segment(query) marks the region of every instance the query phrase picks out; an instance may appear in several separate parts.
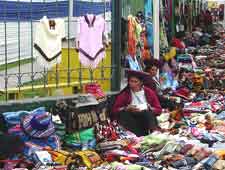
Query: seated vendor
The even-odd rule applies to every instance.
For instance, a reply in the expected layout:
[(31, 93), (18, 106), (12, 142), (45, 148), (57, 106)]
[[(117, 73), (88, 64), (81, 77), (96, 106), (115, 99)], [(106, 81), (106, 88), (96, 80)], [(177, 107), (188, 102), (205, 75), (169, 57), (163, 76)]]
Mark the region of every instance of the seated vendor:
[(155, 91), (157, 95), (159, 100), (162, 107), (163, 108), (169, 108), (167, 109), (171, 110), (175, 109), (175, 104), (176, 106), (175, 99), (175, 98), (168, 95), (167, 92), (171, 89), (167, 89), (163, 90), (161, 87), (160, 81), (158, 80), (157, 75), (158, 70), (159, 66), (159, 61), (157, 60), (149, 60), (149, 61), (144, 64), (146, 64), (145, 71), (147, 73), (150, 75), (149, 78), (146, 79), (144, 83), (145, 86), (150, 88)]
[(190, 70), (185, 68), (181, 68), (178, 76), (179, 84), (181, 86), (188, 88), (190, 90), (194, 89), (193, 88), (193, 78), (194, 74), (193, 70)]
[(128, 80), (128, 84), (119, 94), (116, 98), (115, 102), (113, 106), (112, 112), (114, 116), (123, 127), (129, 130), (134, 133), (138, 136), (144, 136), (149, 134), (149, 132), (158, 128), (156, 116), (160, 114), (162, 109), (159, 102), (155, 92), (148, 88), (143, 85), (143, 81), (147, 74), (139, 71), (127, 70)]

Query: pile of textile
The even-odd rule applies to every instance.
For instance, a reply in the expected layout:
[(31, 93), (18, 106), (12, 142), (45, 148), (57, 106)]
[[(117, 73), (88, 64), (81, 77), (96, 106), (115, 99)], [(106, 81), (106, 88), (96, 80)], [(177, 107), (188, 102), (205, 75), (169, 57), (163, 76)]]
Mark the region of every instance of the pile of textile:
[[(139, 137), (121, 127), (116, 121), (107, 120), (103, 122), (98, 122), (92, 127), (68, 133), (67, 128), (61, 119), (57, 116), (51, 114), (43, 107), (30, 111), (23, 111), (2, 113), (2, 117), (4, 121), (5, 128), (3, 136), (10, 141), (17, 141), (18, 147), (15, 146), (14, 152), (9, 155), (2, 153), (1, 158), (4, 169), (12, 170), (18, 168), (39, 170), (44, 169), (97, 170), (119, 170), (163, 170), (177, 170), (210, 169), (223, 170), (225, 167), (225, 144), (225, 100), (224, 93), (208, 93), (198, 94), (191, 92), (196, 94), (191, 98), (183, 98), (184, 105), (182, 110), (165, 111), (157, 118), (159, 123), (160, 129), (147, 136)], [(0, 142), (1, 146), (6, 145), (4, 142)]]

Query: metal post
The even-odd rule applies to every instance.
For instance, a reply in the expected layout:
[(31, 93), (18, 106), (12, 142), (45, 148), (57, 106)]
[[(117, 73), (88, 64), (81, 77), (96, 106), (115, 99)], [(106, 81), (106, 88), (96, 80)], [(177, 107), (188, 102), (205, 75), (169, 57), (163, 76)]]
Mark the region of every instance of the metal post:
[(160, 30), (159, 19), (159, 7), (160, 9), (159, 1), (157, 0), (155, 1), (153, 1), (153, 27), (154, 43), (154, 57), (155, 59), (159, 59), (159, 54), (160, 56), (159, 51), (160, 51), (159, 44), (160, 39), (159, 34)]
[(175, 0), (171, 0), (172, 2), (172, 22), (171, 26), (172, 28), (171, 27), (172, 33), (172, 37), (176, 36), (175, 35)]
[(4, 6), (4, 32), (5, 36), (4, 34), (5, 48), (4, 50), (5, 54), (5, 76), (4, 74), (5, 80), (5, 99), (7, 102), (8, 98), (8, 60), (7, 62), (8, 55), (7, 38), (7, 1), (5, 1)]
[(69, 14), (70, 20), (73, 16), (73, 2), (74, 4), (73, 0), (69, 0)]
[(73, 2), (74, 4), (73, 0), (68, 0), (68, 8), (69, 8), (68, 10), (69, 14), (67, 19), (68, 19), (67, 35), (67, 42), (68, 42), (67, 46), (68, 44), (67, 49), (67, 53), (68, 59), (67, 57), (68, 62), (67, 67), (67, 85), (70, 86), (71, 80), (71, 73), (70, 58), (71, 57), (70, 54), (71, 56), (70, 51), (70, 32), (72, 24), (73, 10), (74, 5)]
[(224, 15), (223, 26), (225, 29), (225, 1), (223, 2), (224, 6)]
[[(60, 80), (60, 74), (59, 65), (57, 62), (55, 70), (56, 68), (55, 72), (56, 70), (56, 88), (60, 88), (58, 87)], [(55, 17), (59, 16), (58, 15), (58, 0), (55, 1), (56, 5)], [(46, 87), (45, 85), (44, 87)], [(46, 79), (47, 79), (47, 78), (46, 77)]]
[(122, 9), (122, 5), (121, 0), (113, 0), (111, 1), (112, 3), (112, 72), (111, 89), (112, 91), (116, 91), (120, 90), (121, 76), (121, 59), (120, 61), (121, 55), (121, 21)]
[(19, 2), (21, 1), (17, 0), (18, 5), (17, 6), (17, 24), (18, 28), (17, 26), (18, 30), (17, 29), (18, 33), (18, 74), (17, 79), (18, 77), (17, 82), (17, 83), (19, 90), (20, 93), (21, 91), (20, 89), (21, 85), (21, 78), (22, 80), (21, 71), (21, 48), (20, 43), (21, 45), (20, 38), (20, 32), (21, 26), (20, 19), (20, 15)]
[[(30, 27), (31, 43), (31, 49), (30, 47), (31, 51), (31, 79), (32, 93), (34, 90), (34, 74), (35, 76), (34, 71), (34, 58), (33, 43), (34, 42), (33, 38), (34, 40), (33, 35), (33, 15), (32, 15), (33, 13), (32, 4), (30, 8)], [(30, 0), (30, 3), (31, 5), (32, 3), (34, 1)]]

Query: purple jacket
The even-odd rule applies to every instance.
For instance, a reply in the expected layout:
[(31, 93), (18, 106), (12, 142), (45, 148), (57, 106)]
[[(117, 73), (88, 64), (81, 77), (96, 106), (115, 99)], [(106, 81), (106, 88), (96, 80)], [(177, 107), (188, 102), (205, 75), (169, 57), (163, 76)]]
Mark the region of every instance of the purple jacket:
[[(126, 89), (122, 90), (118, 96), (117, 96), (112, 109), (113, 117), (116, 117), (116, 113), (120, 112), (122, 109), (123, 108), (127, 106), (131, 103), (132, 99), (131, 93), (129, 88), (124, 88)], [(146, 97), (147, 102), (150, 104), (153, 109), (154, 114), (156, 115), (160, 115), (162, 110), (160, 103), (157, 96), (156, 96), (155, 92), (150, 89), (151, 88), (144, 87), (144, 90)]]

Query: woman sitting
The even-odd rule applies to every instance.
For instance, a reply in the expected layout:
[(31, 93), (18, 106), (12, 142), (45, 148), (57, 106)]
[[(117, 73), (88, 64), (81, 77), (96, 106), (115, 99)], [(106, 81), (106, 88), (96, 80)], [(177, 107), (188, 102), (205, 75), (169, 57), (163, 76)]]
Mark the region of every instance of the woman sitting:
[(138, 136), (148, 135), (150, 131), (158, 128), (156, 116), (160, 114), (162, 110), (158, 99), (154, 91), (144, 86), (143, 85), (143, 81), (148, 74), (139, 71), (127, 70), (128, 80), (128, 84), (119, 94), (116, 98), (112, 111), (114, 116), (123, 127), (129, 130), (134, 133)]
[(170, 89), (165, 89), (164, 91), (161, 87), (160, 81), (158, 80), (157, 75), (158, 70), (159, 66), (159, 62), (157, 60), (153, 60), (153, 61), (146, 62), (145, 72), (149, 74), (149, 77), (145, 79), (144, 85), (149, 88), (150, 88), (157, 93), (158, 98), (162, 107), (170, 110), (174, 110), (176, 105), (175, 98), (170, 96), (167, 94)]

